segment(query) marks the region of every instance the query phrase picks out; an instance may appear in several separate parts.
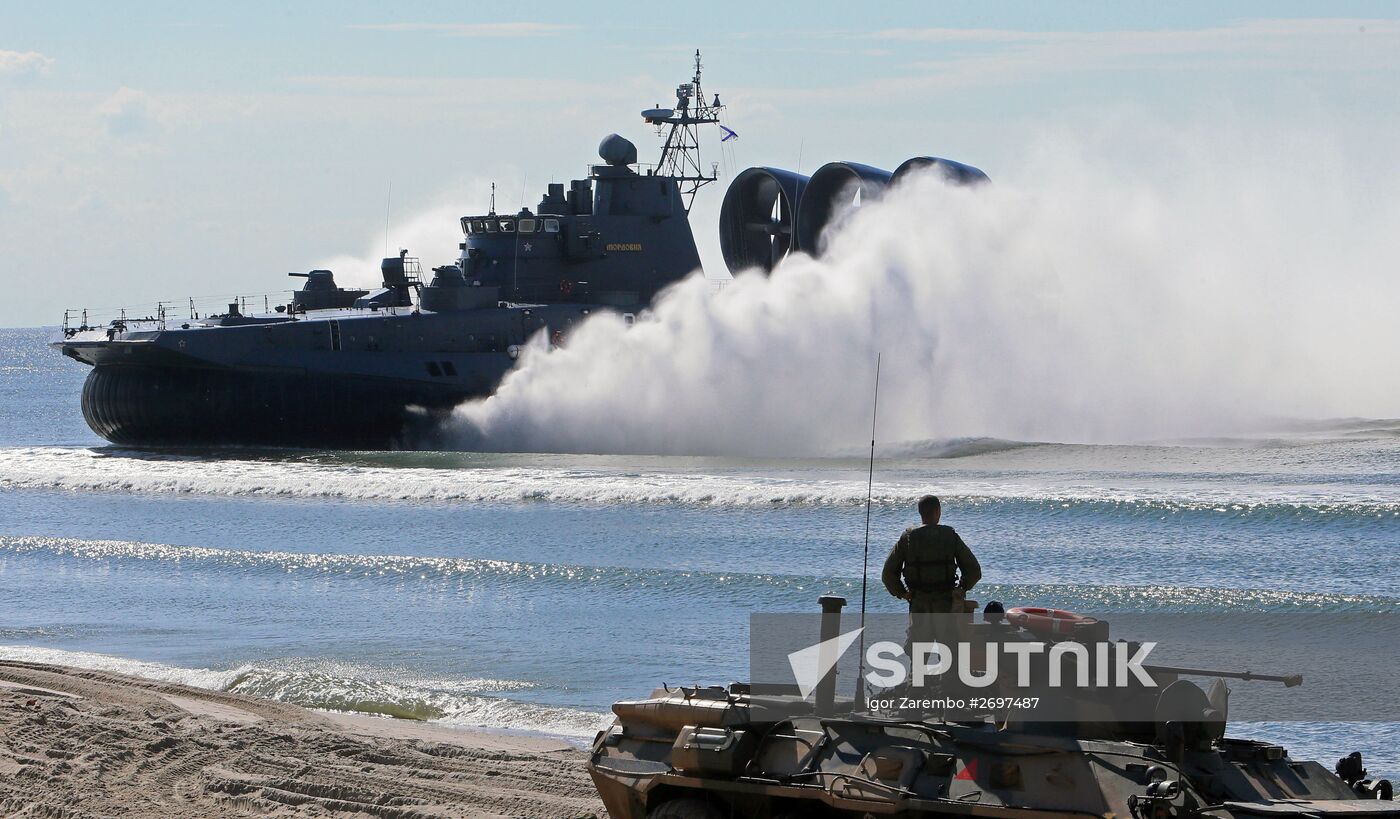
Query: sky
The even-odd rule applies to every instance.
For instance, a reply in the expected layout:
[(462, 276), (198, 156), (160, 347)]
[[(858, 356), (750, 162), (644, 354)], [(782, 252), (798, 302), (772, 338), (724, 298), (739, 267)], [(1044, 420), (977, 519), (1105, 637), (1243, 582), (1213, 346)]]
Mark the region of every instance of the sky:
[[(536, 203), (546, 184), (584, 174), (600, 139), (615, 130), (636, 142), (643, 161), (654, 160), (660, 141), (637, 112), (670, 100), (675, 84), (688, 80), (695, 48), (703, 50), (705, 91), (720, 94), (739, 140), (705, 152), (726, 179), (752, 164), (811, 170), (825, 161), (850, 160), (891, 168), (909, 156), (935, 154), (978, 165), (996, 180), (1014, 176), (1047, 134), (1116, 134), (1109, 149), (1152, 168), (1151, 141), (1132, 138), (1139, 129), (1201, 134), (1203, 151), (1223, 133), (1285, 143), (1298, 133), (1324, 133), (1323, 144), (1377, 167), (1395, 168), (1400, 144), (1400, 9), (1389, 3), (902, 3), (700, 4), (693, 13), (655, 2), (498, 4), (305, 2), (293, 4), (28, 3), (1, 1), (0, 14), (0, 326), (55, 325), (66, 308), (154, 305), (155, 301), (269, 293), (290, 287), (286, 274), (332, 263), (343, 284), (370, 281), (386, 242), (438, 265), (456, 258), (456, 215), (484, 211), (494, 181), (502, 211)], [(724, 276), (714, 224), (725, 180), (701, 193), (691, 219), (709, 276)]]

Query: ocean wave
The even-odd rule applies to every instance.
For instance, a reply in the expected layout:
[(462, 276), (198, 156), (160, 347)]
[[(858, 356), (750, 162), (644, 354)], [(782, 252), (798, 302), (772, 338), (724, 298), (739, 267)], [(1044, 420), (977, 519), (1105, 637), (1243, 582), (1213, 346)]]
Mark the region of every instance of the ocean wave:
[[(362, 501), (502, 503), (546, 502), (585, 505), (672, 504), (743, 508), (795, 506), (855, 506), (866, 502), (866, 477), (848, 464), (822, 467), (786, 464), (760, 472), (731, 468), (707, 470), (693, 464), (585, 466), (586, 460), (575, 466), (485, 465), (424, 466), (447, 458), (406, 454), (396, 462), (410, 465), (384, 465), (385, 457), (212, 458), (187, 455), (133, 455), (101, 449), (36, 447), (0, 449), (0, 488)], [(1115, 511), (1201, 511), (1240, 514), (1271, 511), (1400, 516), (1400, 486), (1328, 482), (1325, 476), (1304, 476), (1301, 484), (1275, 484), (1256, 474), (1229, 481), (1230, 475), (1158, 475), (1116, 472), (1036, 474), (1023, 469), (1003, 473), (1004, 477), (940, 473), (906, 467), (885, 471), (871, 500), (882, 506), (907, 504), (936, 482), (943, 496), (967, 502), (1112, 505)], [(974, 438), (962, 445), (975, 449), (1006, 444)]]
[(1207, 436), (1197, 436), (1174, 439), (1164, 443), (1171, 445), (1202, 446), (1220, 448), (1294, 448), (1334, 442), (1373, 441), (1383, 442), (1400, 436), (1400, 419), (1376, 418), (1341, 418), (1335, 419), (1281, 421), (1257, 432)]
[(70, 651), (29, 645), (0, 645), (0, 658), (15, 661), (61, 665), (90, 670), (124, 674), (145, 679), (213, 690), (227, 690), (239, 676), (251, 668), (247, 666), (230, 669), (185, 668), (83, 651)]
[(859, 579), (832, 579), (828, 577), (669, 569), (571, 565), (476, 558), (388, 555), (334, 554), (239, 550), (111, 540), (86, 540), (39, 536), (0, 536), (0, 553), (34, 553), (93, 560), (129, 560), (195, 568), (203, 566), (240, 571), (265, 571), (279, 574), (298, 573), (389, 580), (480, 580), (499, 585), (523, 585), (533, 589), (562, 585), (627, 589), (641, 586), (672, 590), (689, 595), (706, 594), (725, 587), (745, 596), (755, 589), (805, 591), (826, 585), (854, 587)]
[(976, 587), (977, 596), (987, 599), (998, 598), (1032, 604), (1036, 601), (1053, 601), (1055, 606), (1088, 613), (1157, 613), (1346, 612), (1400, 612), (1400, 598), (1371, 594), (1353, 594), (1270, 589), (1185, 586), (1160, 584), (1138, 585), (1049, 584), (987, 584)]
[[(0, 553), (37, 553), (82, 559), (149, 561), (161, 564), (282, 574), (297, 573), (375, 580), (476, 581), (556, 594), (559, 585), (606, 595), (645, 588), (670, 599), (703, 599), (711, 602), (801, 608), (808, 605), (813, 590), (859, 596), (860, 577), (658, 568), (574, 565), (471, 558), (250, 551), (108, 540), (87, 540), (34, 536), (0, 536)], [(1276, 611), (1400, 611), (1400, 598), (1381, 595), (1166, 585), (1132, 585), (1056, 583), (980, 584), (976, 593), (984, 600), (998, 599), (1011, 604), (1051, 604), (1055, 607), (1105, 612)]]
[(1400, 418), (1376, 418), (1352, 417), (1330, 419), (1285, 421), (1280, 424), (1281, 429), (1294, 433), (1321, 436), (1354, 437), (1388, 437), (1400, 434)]
[(67, 448), (0, 449), (0, 487), (291, 498), (393, 501), (519, 502), (546, 501), (589, 504), (662, 503), (738, 506), (765, 506), (779, 504), (850, 504), (864, 501), (864, 490), (854, 481), (826, 481), (744, 475), (691, 474), (654, 471), (513, 467), (477, 468), (430, 468), (418, 466), (375, 466), (337, 460), (330, 462), (243, 459), (211, 460), (192, 456), (144, 457), (113, 456), (101, 450)]
[(68, 666), (275, 700), (307, 708), (437, 722), (466, 727), (527, 731), (574, 739), (590, 738), (607, 720), (604, 714), (508, 699), (490, 693), (531, 688), (532, 683), (484, 679), (442, 679), (417, 676), (408, 671), (301, 658), (241, 665), (230, 669), (188, 668), (102, 654), (23, 645), (0, 645), (0, 659)]
[(898, 442), (876, 448), (881, 457), (902, 458), (954, 459), (1032, 448), (1062, 446), (1054, 443), (1021, 441), (987, 437), (965, 437), (961, 438)]
[(49, 640), (67, 638), (71, 638), (77, 635), (78, 629), (71, 626), (33, 626), (29, 627), (0, 627), (0, 641), (22, 640)]

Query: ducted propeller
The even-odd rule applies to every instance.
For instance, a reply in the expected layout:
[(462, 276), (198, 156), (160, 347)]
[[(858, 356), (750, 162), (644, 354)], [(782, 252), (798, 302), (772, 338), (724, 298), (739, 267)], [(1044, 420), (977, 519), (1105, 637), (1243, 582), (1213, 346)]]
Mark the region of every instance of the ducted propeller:
[(813, 174), (799, 205), (796, 227), (797, 244), (803, 251), (816, 255), (823, 251), (822, 237), (825, 230), (855, 208), (879, 195), (889, 183), (892, 175), (889, 171), (855, 162), (833, 162), (822, 166)]
[(809, 177), (779, 169), (759, 167), (750, 168), (739, 174), (729, 186), (721, 207), (720, 220), (720, 244), (725, 263), (733, 274), (755, 266), (770, 272), (786, 254), (796, 248), (794, 241), (795, 215)]
[(824, 249), (824, 234), (858, 207), (879, 197), (889, 186), (911, 174), (932, 169), (940, 170), (948, 181), (961, 185), (974, 185), (989, 181), (985, 173), (972, 166), (938, 157), (924, 156), (905, 160), (894, 173), (856, 162), (834, 162), (823, 165), (810, 177), (779, 169), (764, 167), (750, 168), (737, 175), (725, 194), (720, 213), (720, 245), (726, 265), (733, 274), (756, 266), (770, 272), (788, 253), (797, 250), (817, 257)]
[(988, 176), (978, 168), (962, 163), (938, 157), (924, 156), (908, 159), (895, 170), (890, 184), (896, 184), (910, 174), (931, 169), (941, 171), (945, 180), (957, 185), (971, 185), (989, 182)]

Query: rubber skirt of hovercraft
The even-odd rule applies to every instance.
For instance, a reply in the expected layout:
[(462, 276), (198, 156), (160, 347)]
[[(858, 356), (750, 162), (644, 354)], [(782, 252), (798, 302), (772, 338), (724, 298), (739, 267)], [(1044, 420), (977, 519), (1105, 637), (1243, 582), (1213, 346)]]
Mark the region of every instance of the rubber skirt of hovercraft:
[[(432, 414), (441, 414), (470, 395), (435, 385), (358, 376), (147, 366), (99, 365), (89, 373), (82, 392), (82, 412), (92, 431), (115, 444), (137, 446), (255, 446), (348, 449), (380, 449), (410, 446), (414, 426), (423, 426)], [(427, 408), (428, 416), (410, 407)]]

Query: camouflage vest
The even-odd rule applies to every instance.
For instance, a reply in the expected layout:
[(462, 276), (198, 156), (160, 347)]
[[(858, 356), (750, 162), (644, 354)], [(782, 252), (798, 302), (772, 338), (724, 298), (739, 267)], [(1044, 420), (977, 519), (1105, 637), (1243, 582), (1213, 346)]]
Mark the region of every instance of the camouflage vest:
[(911, 592), (925, 594), (952, 591), (956, 577), (955, 542), (950, 527), (938, 525), (923, 525), (907, 530), (908, 539), (903, 572), (906, 585)]

